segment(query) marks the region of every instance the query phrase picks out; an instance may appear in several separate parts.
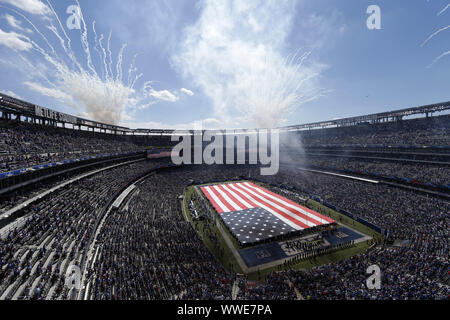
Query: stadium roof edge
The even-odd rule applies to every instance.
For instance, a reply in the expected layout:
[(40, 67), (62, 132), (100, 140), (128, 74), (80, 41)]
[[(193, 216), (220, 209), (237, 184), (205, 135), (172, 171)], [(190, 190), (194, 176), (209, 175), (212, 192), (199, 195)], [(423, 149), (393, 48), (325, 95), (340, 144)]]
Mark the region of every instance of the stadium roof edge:
[(287, 126), (279, 129), (284, 129), (288, 131), (297, 130), (317, 128), (324, 128), (332, 126), (340, 127), (343, 126), (351, 126), (367, 122), (376, 123), (380, 123), (384, 121), (400, 120), (404, 117), (419, 114), (423, 114), (427, 115), (437, 112), (442, 112), (446, 110), (450, 110), (450, 101), (438, 103), (417, 107), (403, 109), (373, 114), (345, 118), (332, 120), (299, 125)]
[[(114, 133), (119, 132), (123, 134), (140, 134), (169, 135), (174, 133), (175, 129), (145, 129), (141, 128), (133, 129), (125, 127), (103, 123), (74, 116), (36, 105), (4, 94), (0, 92), (0, 112), (8, 114), (14, 114), (17, 116), (26, 116), (46, 121), (50, 123), (57, 123), (70, 124), (79, 128), (82, 126), (94, 129), (99, 129), (104, 131), (108, 130)], [(335, 127), (351, 126), (368, 122), (372, 123), (378, 123), (402, 120), (403, 117), (419, 114), (423, 114), (427, 116), (436, 112), (442, 112), (446, 110), (450, 110), (450, 101), (438, 103), (423, 106), (403, 109), (373, 114), (319, 122), (277, 128), (283, 131), (298, 131), (307, 129)], [(194, 132), (191, 130), (181, 130), (187, 132)]]

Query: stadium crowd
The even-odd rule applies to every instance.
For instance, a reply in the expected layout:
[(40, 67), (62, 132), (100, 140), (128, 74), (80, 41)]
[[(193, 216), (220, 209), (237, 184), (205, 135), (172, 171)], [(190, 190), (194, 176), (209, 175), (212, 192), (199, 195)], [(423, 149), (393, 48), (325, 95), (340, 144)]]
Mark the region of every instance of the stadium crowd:
[(0, 236), (0, 300), (7, 299), (65, 299), (69, 297), (69, 290), (64, 284), (66, 268), (71, 264), (79, 264), (96, 221), (103, 207), (111, 197), (123, 187), (131, 178), (139, 176), (151, 169), (155, 164), (146, 162), (139, 162), (104, 171), (74, 183), (68, 188), (63, 188), (50, 195), (44, 201), (26, 208), (24, 214), (25, 219), (21, 219), (20, 223), (9, 226)]
[(88, 294), (93, 299), (230, 299), (233, 275), (227, 272), (204, 245), (191, 223), (185, 220), (181, 212), (181, 205), (179, 197), (189, 183), (190, 173), (186, 171), (181, 177), (177, 171), (152, 175), (143, 182), (123, 210), (117, 210), (109, 214), (97, 239), (99, 251), (90, 274), (93, 290)]
[[(267, 282), (250, 287), (242, 284), (237, 298), (265, 298), (269, 299), (296, 298), (295, 294), (287, 284), (290, 280), (304, 297), (315, 299), (338, 299), (393, 298), (404, 299), (445, 298), (448, 290), (448, 222), (449, 203), (439, 199), (422, 197), (413, 193), (382, 185), (371, 185), (342, 178), (285, 169), (275, 176), (259, 176), (259, 169), (244, 166), (226, 167), (220, 168), (181, 168), (152, 175), (142, 182), (123, 209), (110, 212), (97, 238), (98, 253), (87, 277), (90, 289), (87, 295), (93, 299), (230, 299), (235, 275), (225, 270), (205, 246), (192, 225), (185, 221), (181, 213), (179, 197), (187, 185), (254, 177), (275, 185), (290, 184), (305, 194), (319, 195), (328, 202), (352, 212), (388, 230), (390, 238), (408, 240), (407, 246), (398, 248), (385, 245), (373, 248), (366, 253), (337, 263), (315, 268), (311, 272), (293, 271), (271, 275)], [(10, 232), (1, 244), (1, 277), (0, 298), (67, 298), (69, 293), (63, 285), (63, 276), (68, 264), (79, 262), (98, 211), (111, 193), (145, 164), (108, 171), (82, 181), (72, 188), (59, 192), (29, 211), (30, 217), (22, 227)], [(369, 263), (379, 263), (384, 276), (383, 289), (375, 292), (365, 288), (365, 269)]]
[(318, 159), (314, 158), (309, 159), (304, 164), (320, 168), (338, 170), (345, 170), (357, 172), (365, 174), (376, 174), (388, 177), (392, 176), (399, 178), (405, 178), (425, 183), (428, 182), (440, 185), (450, 185), (450, 167), (446, 167), (434, 165), (422, 164), (409, 164), (396, 162), (372, 161), (357, 160), (346, 158), (322, 158)]
[[(195, 223), (192, 225), (182, 216), (179, 196), (183, 194), (184, 189), (195, 178), (199, 183), (234, 178), (246, 173), (247, 169), (234, 168), (225, 171), (207, 170), (184, 170), (182, 175), (176, 172), (156, 174), (148, 178), (138, 186), (136, 193), (130, 197), (129, 201), (122, 209), (111, 212), (107, 218), (97, 240), (98, 250), (88, 280), (92, 288), (88, 295), (92, 299), (209, 299), (231, 299), (233, 283), (236, 279), (235, 274), (226, 271), (205, 246), (197, 234)], [(238, 282), (239, 287), (237, 299), (296, 299), (295, 292), (288, 284), (288, 280), (282, 273), (273, 273), (267, 278), (268, 284), (263, 283), (256, 286), (246, 286), (246, 280)], [(208, 210), (201, 200), (195, 202), (205, 216), (209, 216)], [(208, 233), (211, 243), (217, 242), (214, 234)]]
[(450, 115), (445, 115), (440, 117), (425, 119), (418, 119), (372, 125), (361, 125), (356, 127), (340, 128), (335, 128), (320, 130), (301, 131), (299, 135), (304, 146), (309, 147), (359, 147), (372, 146), (395, 147), (419, 147), (450, 146)]
[(38, 165), (98, 155), (111, 154), (122, 154), (143, 151), (143, 146), (136, 143), (137, 140), (128, 136), (97, 133), (85, 131), (66, 129), (47, 126), (40, 126), (24, 122), (18, 123), (9, 123), (1, 120), (0, 127), (0, 173), (12, 171), (17, 169), (28, 168)]
[(246, 277), (241, 277), (237, 278), (237, 282), (238, 288), (236, 296), (236, 300), (296, 300), (297, 298), (293, 284), (283, 272), (272, 272), (266, 276), (266, 282), (262, 283), (253, 281), (248, 281)]
[[(285, 273), (306, 299), (320, 300), (337, 299), (345, 299), (349, 300), (366, 299), (412, 300), (423, 299), (448, 299), (449, 290), (448, 257), (438, 255), (433, 246), (422, 248), (421, 246), (430, 242), (426, 240), (413, 242), (409, 247), (377, 247), (369, 249), (366, 253), (354, 256), (348, 259), (314, 268), (310, 271), (300, 271), (290, 270)], [(372, 265), (377, 265), (381, 268), (380, 289), (368, 289), (366, 282), (369, 276), (366, 269)]]
[(353, 213), (382, 228), (389, 230), (391, 237), (402, 239), (410, 237), (422, 225), (433, 222), (437, 225), (447, 221), (450, 210), (450, 204), (443, 200), (418, 194), (401, 189), (382, 184), (371, 184), (330, 175), (311, 173), (289, 168), (283, 168), (276, 176), (259, 176), (262, 181), (278, 185), (282, 184), (292, 186), (301, 191), (306, 196), (317, 196), (335, 206)]
[[(382, 184), (374, 184), (333, 176), (284, 167), (275, 176), (260, 176), (258, 167), (231, 166), (182, 167), (158, 172), (141, 181), (120, 209), (112, 209), (103, 221), (89, 262), (81, 296), (97, 299), (230, 299), (237, 284), (236, 299), (297, 299), (296, 289), (305, 299), (448, 299), (449, 279), (449, 221), (450, 203), (445, 200)], [(320, 197), (323, 201), (350, 212), (388, 231), (387, 241), (351, 258), (305, 271), (272, 272), (263, 283), (250, 283), (244, 278), (240, 278), (208, 250), (197, 232), (198, 224), (186, 222), (182, 214), (180, 197), (188, 185), (240, 179), (257, 180), (273, 186), (291, 186), (303, 197)], [(113, 168), (80, 180), (55, 192), (24, 210), (22, 219), (0, 234), (0, 299), (69, 299), (73, 292), (64, 283), (66, 270), (70, 264), (80, 265), (103, 208), (110, 198), (130, 181), (153, 168), (156, 163), (145, 161)], [(40, 126), (24, 123), (7, 124), (0, 126), (0, 172), (81, 156), (116, 152), (121, 153), (143, 150), (140, 143), (134, 143), (126, 137)], [(345, 128), (337, 135), (317, 133), (303, 136), (303, 144), (318, 146), (364, 146), (368, 145), (397, 146), (450, 146), (448, 116), (433, 120), (434, 127), (424, 126), (424, 122), (412, 120), (406, 124), (385, 124), (364, 128)], [(310, 161), (317, 166), (372, 172), (443, 184), (448, 184), (449, 170), (426, 165), (422, 166), (375, 162), (332, 159)], [(378, 264), (383, 272), (381, 290), (371, 290), (366, 287), (367, 266)], [(221, 250), (217, 236), (207, 227), (213, 216), (203, 204), (194, 198), (198, 214), (206, 218), (206, 233), (211, 244)], [(7, 203), (0, 203), (2, 209), (20, 202), (13, 199)], [(402, 240), (402, 246), (391, 245), (395, 240)]]
[[(139, 194), (132, 198), (127, 208), (110, 216), (99, 236), (100, 243), (104, 244), (95, 264), (91, 280), (95, 285), (90, 297), (98, 299), (159, 299), (230, 299), (234, 275), (224, 270), (200, 241), (196, 233), (189, 224), (183, 221), (177, 202), (185, 186), (193, 183), (203, 183), (215, 181), (228, 181), (242, 176), (253, 177), (275, 184), (288, 183), (298, 188), (323, 197), (329, 202), (362, 216), (369, 221), (389, 230), (389, 238), (407, 240), (405, 247), (378, 246), (361, 255), (336, 263), (314, 269), (310, 272), (294, 271), (269, 276), (266, 283), (248, 286), (244, 283), (239, 282), (240, 289), (237, 298), (296, 299), (294, 293), (287, 284), (290, 279), (302, 295), (314, 299), (364, 299), (368, 298), (383, 299), (435, 299), (446, 298), (448, 287), (448, 221), (449, 203), (435, 198), (428, 198), (395, 188), (380, 185), (374, 186), (341, 178), (284, 169), (276, 176), (259, 176), (257, 169), (225, 167), (219, 171), (213, 169), (197, 170), (182, 169), (170, 173), (158, 174), (147, 180), (139, 188)], [(384, 277), (382, 290), (375, 292), (365, 288), (366, 270), (367, 266), (374, 263), (380, 264)], [(128, 286), (140, 289), (123, 293)], [(153, 266), (147, 270), (143, 266)]]
[[(374, 185), (326, 175), (297, 172), (292, 169), (285, 169), (276, 176), (259, 177), (269, 183), (291, 185), (309, 195), (318, 195), (329, 203), (353, 213), (389, 231), (388, 240), (406, 240), (406, 246), (398, 248), (385, 245), (373, 249), (364, 254), (336, 263), (315, 268), (311, 272), (291, 271), (288, 274), (302, 294), (315, 299), (447, 299), (449, 286), (449, 264), (448, 260), (449, 250), (448, 240), (449, 236), (449, 221), (450, 203), (444, 200), (420, 195), (411, 192), (381, 184)], [(382, 290), (369, 290), (364, 283), (368, 276), (366, 272), (367, 266), (378, 263), (384, 276)]]

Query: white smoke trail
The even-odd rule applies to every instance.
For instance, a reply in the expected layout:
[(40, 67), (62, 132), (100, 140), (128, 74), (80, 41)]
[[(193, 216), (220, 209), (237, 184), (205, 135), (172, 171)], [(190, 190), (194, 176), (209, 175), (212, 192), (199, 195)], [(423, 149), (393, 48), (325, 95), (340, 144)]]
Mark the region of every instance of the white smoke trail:
[(48, 29), (53, 32), (54, 35), (58, 38), (63, 49), (66, 54), (68, 55), (68, 51), (65, 45), (65, 42), (63, 38), (61, 37), (56, 28), (52, 23), (50, 26), (47, 26)]
[(111, 79), (113, 79), (112, 62), (112, 53), (110, 47), (111, 38), (112, 34), (112, 30), (110, 30), (107, 43), (107, 49), (109, 58), (109, 62), (108, 66), (109, 70), (109, 74), (111, 75)]
[[(95, 19), (92, 24), (92, 27), (94, 35), (94, 49), (97, 53), (101, 62), (103, 59), (101, 52), (99, 51), (99, 47), (100, 47), (98, 38), (97, 33), (95, 27), (96, 23)], [(102, 71), (102, 79), (107, 80), (107, 77), (103, 68)]]
[(92, 63), (88, 38), (87, 29), (83, 13), (82, 14), (81, 6), (78, 0), (76, 0), (79, 10), (80, 18), (83, 25), (83, 31), (81, 34), (81, 42), (86, 55), (87, 63), (88, 67), (92, 72), (94, 75), (98, 75)]
[(122, 65), (123, 59), (123, 55), (124, 51), (127, 46), (126, 42), (125, 44), (123, 44), (119, 52), (118, 57), (118, 62), (116, 68), (116, 81), (122, 82), (123, 74)]
[(448, 4), (436, 15), (439, 16), (445, 12), (450, 6), (450, 4)]
[[(422, 47), (439, 34), (448, 29), (450, 29), (450, 25), (448, 25), (446, 26), (441, 28), (436, 31), (429, 36), (421, 45), (421, 47)], [(427, 67), (430, 68), (436, 63), (444, 57), (450, 54), (450, 51), (445, 51), (447, 52), (444, 52), (434, 59), (432, 63)], [(448, 4), (436, 15), (439, 16), (445, 12), (450, 6), (450, 4)]]
[(101, 34), (99, 40), (99, 45), (103, 55), (103, 59), (102, 60), (104, 68), (105, 74), (105, 79), (106, 81), (110, 81), (111, 77), (110, 77), (108, 68), (107, 63), (107, 56), (105, 48), (104, 49), (103, 44), (102, 42), (104, 38), (104, 36), (105, 35)]
[(135, 86), (138, 80), (140, 80), (141, 77), (142, 79), (143, 73), (142, 73), (138, 75), (137, 75), (134, 80), (130, 86), (130, 87), (132, 90)]
[[(287, 57), (282, 64), (275, 67), (273, 65), (269, 66), (265, 63), (262, 68), (254, 67), (249, 68), (248, 74), (245, 72), (238, 77), (238, 81), (243, 88), (237, 104), (239, 110), (245, 117), (247, 121), (251, 121), (254, 125), (264, 128), (272, 128), (284, 123), (292, 112), (301, 105), (319, 98), (327, 92), (309, 85), (320, 74), (304, 68), (304, 61), (309, 57), (310, 51), (298, 56), (298, 53)], [(271, 58), (269, 63), (274, 63), (277, 59)]]
[(430, 68), (441, 59), (446, 56), (449, 55), (450, 55), (450, 51), (446, 51), (448, 52), (445, 52), (440, 55), (434, 59), (432, 63), (427, 67)]
[(128, 86), (131, 86), (131, 81), (132, 73), (136, 71), (137, 71), (135, 67), (134, 66), (137, 58), (139, 54), (137, 53), (136, 53), (133, 58), (129, 68), (128, 75)]
[[(79, 7), (80, 17), (82, 28), (80, 32), (81, 47), (85, 55), (86, 67), (80, 64), (71, 46), (71, 41), (64, 27), (49, 0), (47, 0), (48, 6), (55, 17), (62, 33), (49, 19), (44, 19), (47, 23), (46, 28), (57, 40), (65, 56), (61, 59), (45, 34), (37, 28), (29, 18), (15, 9), (1, 5), (0, 7), (10, 10), (33, 27), (37, 35), (50, 47), (48, 51), (41, 47), (35, 40), (24, 35), (20, 35), (22, 39), (31, 45), (30, 52), (38, 52), (39, 56), (33, 56), (33, 61), (20, 54), (20, 58), (29, 69), (33, 71), (26, 75), (28, 79), (23, 83), (31, 89), (64, 102), (84, 115), (95, 120), (112, 124), (118, 124), (121, 120), (126, 107), (136, 110), (147, 107), (157, 101), (148, 94), (148, 81), (144, 83), (144, 87), (138, 90), (135, 87), (143, 74), (138, 74), (132, 82), (132, 73), (138, 71), (135, 66), (137, 55), (135, 55), (128, 71), (128, 84), (122, 83), (123, 71), (123, 53), (128, 44), (123, 44), (117, 56), (117, 63), (115, 67), (116, 75), (113, 71), (113, 59), (111, 44), (112, 30), (109, 34), (107, 48), (108, 54), (103, 46), (103, 33), (98, 40), (94, 21), (92, 25), (95, 38), (95, 44), (94, 48), (99, 57), (99, 61), (102, 78), (99, 76), (90, 52), (88, 29), (78, 0), (75, 1)], [(43, 58), (42, 68), (36, 68), (36, 61), (39, 57)]]
[(66, 53), (72, 61), (78, 68), (81, 72), (82, 68), (75, 56), (73, 51), (71, 47), (71, 40), (68, 36), (62, 24), (51, 3), (49, 0), (47, 0), (47, 3), (51, 10), (54, 16), (59, 24), (60, 28), (62, 31), (67, 41), (67, 50), (65, 46), (65, 41), (63, 40), (61, 38), (57, 32), (55, 33), (62, 43), (62, 45)]
[[(95, 44), (94, 49), (96, 49), (99, 55), (100, 61), (102, 62), (103, 66), (102, 72), (102, 76), (105, 81), (110, 81), (111, 79), (111, 75), (110, 77), (107, 62), (107, 54), (105, 49), (103, 46), (103, 42), (104, 36), (102, 33), (97, 41), (97, 33), (95, 28), (96, 22), (95, 20), (93, 23), (93, 28), (95, 39)], [(101, 53), (98, 51), (97, 46), (101, 49)]]
[(288, 36), (293, 32), (296, 1), (287, 0), (245, 1), (203, 1), (198, 21), (185, 29), (185, 37), (178, 50), (173, 57), (173, 63), (185, 77), (189, 77), (211, 100), (213, 105), (213, 117), (221, 122), (221, 126), (238, 128), (244, 127), (272, 128), (282, 126), (292, 113), (305, 103), (318, 98), (326, 92), (321, 90), (318, 82), (319, 76), (326, 67), (310, 59), (309, 51), (286, 56)]
[(429, 36), (421, 45), (421, 47), (422, 47), (433, 38), (440, 33), (450, 28), (450, 25), (443, 27), (438, 30)]

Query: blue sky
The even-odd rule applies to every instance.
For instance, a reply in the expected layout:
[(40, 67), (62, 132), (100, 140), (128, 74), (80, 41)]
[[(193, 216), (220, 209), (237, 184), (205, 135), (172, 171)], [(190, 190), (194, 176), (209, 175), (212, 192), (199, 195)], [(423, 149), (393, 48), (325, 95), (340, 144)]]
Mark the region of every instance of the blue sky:
[[(78, 4), (75, 0), (0, 0), (0, 91), (60, 111), (136, 128), (235, 127), (264, 127), (296, 124), (378, 112), (450, 100), (449, 93), (450, 54), (433, 63), (435, 59), (449, 50), (450, 29), (444, 30), (421, 46), (428, 37), (441, 28), (449, 26), (450, 10), (448, 0), (424, 0), (368, 1), (364, 0), (212, 1), (79, 0), (86, 28), (68, 30), (66, 22), (70, 15), (66, 13), (67, 7)], [(366, 26), (368, 5), (378, 5), (381, 10), (381, 30), (369, 30)], [(92, 28), (93, 20), (98, 38), (103, 34), (102, 46), (106, 55), (106, 70), (113, 74), (105, 77), (104, 56)], [(81, 37), (85, 31), (90, 52), (93, 71), (89, 66)], [(132, 88), (128, 81), (128, 71), (137, 52), (131, 82), (139, 76)], [(117, 75), (118, 58), (124, 43), (121, 80)], [(53, 6), (66, 33), (66, 38), (48, 3)], [(69, 56), (68, 37), (77, 63)], [(110, 30), (111, 65), (107, 44)], [(61, 39), (47, 27), (53, 25)], [(41, 36), (39, 32), (47, 37), (50, 47)], [(23, 18), (28, 18), (38, 30)]]

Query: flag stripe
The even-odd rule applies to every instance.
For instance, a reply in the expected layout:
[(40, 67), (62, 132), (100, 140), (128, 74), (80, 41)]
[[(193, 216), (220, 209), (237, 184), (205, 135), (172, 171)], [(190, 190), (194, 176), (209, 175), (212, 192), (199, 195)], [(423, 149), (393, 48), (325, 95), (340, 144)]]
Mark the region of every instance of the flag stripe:
[(216, 210), (220, 213), (221, 210), (220, 207), (217, 206), (217, 204), (206, 189), (205, 187), (200, 187), (200, 188), (204, 194), (213, 205)]
[(245, 210), (253, 207), (243, 199), (239, 197), (225, 185), (220, 185), (219, 188), (224, 192), (237, 204), (242, 208)]
[(257, 208), (259, 205), (255, 203), (248, 197), (244, 194), (241, 194), (239, 190), (232, 190), (233, 186), (232, 184), (228, 184), (228, 186), (231, 192), (233, 192), (241, 199), (245, 199), (246, 202), (252, 207)]
[(245, 185), (253, 190), (262, 196), (270, 201), (273, 201), (293, 213), (299, 215), (299, 216), (315, 225), (328, 224), (328, 222), (305, 211), (300, 208), (302, 207), (292, 205), (284, 200), (282, 197), (276, 197), (265, 192), (262, 188), (254, 187), (248, 184), (244, 183)]
[(216, 189), (211, 186), (210, 190), (220, 201), (221, 202), (223, 203), (226, 208), (224, 211), (225, 212), (231, 212), (236, 211), (222, 196)]
[(317, 225), (313, 223), (304, 219), (296, 214), (292, 212), (288, 209), (282, 207), (274, 202), (267, 199), (266, 199), (252, 190), (241, 184), (236, 184), (236, 187), (240, 188), (246, 191), (248, 194), (252, 194), (252, 196), (256, 197), (261, 202), (269, 206), (278, 212), (283, 213), (284, 217), (289, 217), (290, 220), (300, 225), (304, 228), (308, 228), (316, 226)]
[(309, 228), (309, 226), (291, 217), (281, 210), (279, 210), (270, 204), (262, 201), (257, 200), (249, 193), (244, 190), (240, 189), (238, 185), (237, 184), (233, 184), (229, 186), (238, 191), (260, 207), (264, 208), (265, 209), (273, 214), (278, 218), (284, 222), (297, 230), (302, 230), (308, 228)]
[(201, 187), (201, 189), (219, 213), (223, 213), (227, 209), (220, 201), (211, 191), (210, 193), (209, 187)]
[(262, 188), (254, 184), (255, 183), (248, 182), (247, 184), (259, 189), (260, 191), (273, 196), (279, 199), (284, 202), (288, 203), (289, 205), (297, 208), (303, 212), (305, 212), (312, 217), (317, 217), (316, 221), (317, 220), (324, 224), (328, 223), (332, 223), (336, 222), (332, 219), (319, 213), (312, 210), (306, 207), (301, 206), (293, 201), (284, 197), (283, 197), (264, 188)]
[[(249, 187), (248, 191), (249, 190), (253, 191), (257, 195), (262, 199), (273, 204), (278, 206), (286, 210), (292, 214), (294, 218), (299, 219), (310, 227), (313, 227), (321, 224), (313, 219), (304, 214), (298, 210), (286, 205), (282, 202), (277, 199), (273, 199), (262, 192), (262, 191), (254, 189)], [(242, 183), (242, 187), (246, 188), (247, 187), (243, 184)]]
[[(241, 212), (257, 208), (261, 208), (272, 215), (277, 219), (281, 220), (282, 223), (296, 230), (302, 230), (325, 224), (334, 223), (335, 221), (312, 210), (304, 207), (282, 196), (270, 191), (251, 182), (239, 182), (237, 183), (218, 184), (201, 187), (201, 189), (205, 195), (221, 215), (225, 213), (232, 214)], [(244, 237), (252, 237), (251, 232)], [(255, 227), (259, 227), (257, 222)]]
[(236, 203), (228, 196), (226, 192), (224, 192), (218, 185), (214, 185), (216, 186), (213, 186), (214, 191), (218, 192), (223, 199), (234, 209), (230, 211), (235, 211), (242, 210), (245, 208), (241, 207)]
[(308, 208), (301, 206), (293, 201), (289, 199), (283, 197), (264, 188), (262, 188), (254, 184), (255, 183), (248, 182), (247, 184), (254, 187), (259, 189), (260, 191), (272, 196), (282, 201), (287, 203), (287, 205), (290, 204), (290, 206), (296, 207), (304, 213), (313, 218), (314, 218), (322, 224), (332, 223), (336, 222), (334, 220), (319, 213), (315, 212), (312, 210)]

